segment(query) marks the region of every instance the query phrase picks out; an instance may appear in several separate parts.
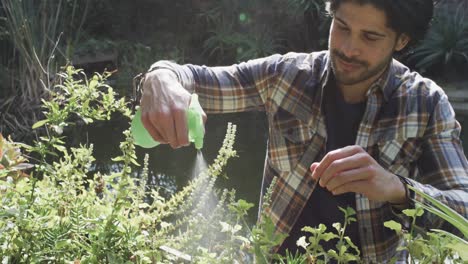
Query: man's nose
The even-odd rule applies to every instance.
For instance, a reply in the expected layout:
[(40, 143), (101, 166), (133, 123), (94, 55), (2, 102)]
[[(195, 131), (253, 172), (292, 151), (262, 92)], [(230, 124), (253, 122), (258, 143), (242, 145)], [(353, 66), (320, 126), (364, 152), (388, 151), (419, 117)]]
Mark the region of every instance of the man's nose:
[(354, 38), (348, 38), (342, 45), (341, 51), (347, 58), (351, 58), (359, 56), (361, 54), (361, 50), (360, 46), (359, 41)]

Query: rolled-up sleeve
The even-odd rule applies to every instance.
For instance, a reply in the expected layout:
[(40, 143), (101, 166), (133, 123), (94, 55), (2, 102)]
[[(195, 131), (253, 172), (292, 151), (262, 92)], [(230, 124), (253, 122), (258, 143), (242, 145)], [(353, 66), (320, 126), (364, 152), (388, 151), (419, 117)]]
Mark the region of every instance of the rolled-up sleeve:
[(200, 102), (204, 110), (208, 113), (218, 113), (241, 112), (255, 110), (268, 111), (269, 101), (272, 95), (276, 80), (278, 63), (282, 60), (283, 55), (273, 55), (268, 57), (253, 60), (229, 66), (217, 67), (200, 66), (191, 64), (179, 65), (170, 61), (159, 61), (151, 66), (151, 70), (158, 69), (168, 69), (174, 72), (182, 86), (190, 92), (196, 92), (199, 96)]

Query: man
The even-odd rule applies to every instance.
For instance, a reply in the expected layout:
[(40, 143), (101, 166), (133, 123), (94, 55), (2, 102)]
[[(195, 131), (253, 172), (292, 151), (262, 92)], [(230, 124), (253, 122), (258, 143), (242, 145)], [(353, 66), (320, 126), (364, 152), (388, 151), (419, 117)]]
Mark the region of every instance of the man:
[[(315, 226), (321, 223), (331, 224), (343, 220), (337, 206), (356, 208), (357, 224), (349, 227), (347, 234), (359, 247), (365, 263), (384, 263), (395, 257), (404, 262), (406, 255), (395, 250), (402, 242), (394, 232), (384, 227), (383, 222), (394, 219), (406, 222), (400, 210), (412, 206), (409, 198), (422, 199), (405, 188), (409, 184), (445, 203), (467, 218), (468, 164), (459, 140), (460, 127), (444, 92), (433, 82), (420, 76), (392, 58), (393, 54), (402, 50), (424, 35), (432, 16), (433, 4), (431, 0), (330, 0), (328, 8), (333, 20), (331, 25), (328, 51), (299, 54), (275, 55), (227, 67), (210, 67), (191, 65), (179, 65), (166, 61), (156, 62), (145, 77), (144, 90), (141, 102), (143, 123), (155, 140), (170, 144), (174, 149), (188, 144), (185, 114), (192, 92), (198, 93), (203, 108), (207, 113), (234, 112), (262, 109), (267, 113), (269, 128), (268, 150), (263, 181), (264, 190), (274, 177), (278, 177), (268, 214), (276, 225), (277, 231), (290, 234), (279, 250), (294, 250), (296, 240), (303, 235), (300, 230), (304, 225)], [(426, 213), (420, 221), (426, 228), (446, 228), (443, 221), (432, 215)], [(320, 184), (313, 189), (315, 181)]]

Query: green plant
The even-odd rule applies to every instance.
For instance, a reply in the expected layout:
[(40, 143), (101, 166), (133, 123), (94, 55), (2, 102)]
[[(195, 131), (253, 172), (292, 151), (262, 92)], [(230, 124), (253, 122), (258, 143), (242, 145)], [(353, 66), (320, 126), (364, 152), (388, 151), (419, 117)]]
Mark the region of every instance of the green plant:
[[(58, 69), (57, 65), (63, 64), (72, 57), (74, 44), (80, 39), (82, 28), (88, 7), (88, 0), (78, 2), (78, 0), (67, 1), (63, 0), (55, 1), (41, 1), (25, 0), (21, 1), (11, 0), (1, 0), (2, 5), (5, 16), (5, 27), (8, 31), (6, 38), (10, 47), (4, 46), (3, 51), (9, 55), (2, 57), (2, 66), (8, 68), (9, 81), (5, 88), (4, 97), (13, 99), (5, 102), (1, 105), (4, 119), (2, 130), (11, 132), (16, 137), (24, 136), (23, 134), (30, 132), (31, 123), (35, 122), (38, 118), (38, 109), (40, 105), (40, 99), (47, 95), (47, 90), (53, 87), (53, 79)], [(3, 62), (4, 57), (9, 59)]]
[(409, 53), (406, 57), (409, 63), (414, 64), (416, 68), (423, 72), (438, 69), (444, 70), (443, 75), (449, 74), (457, 68), (468, 64), (468, 23), (466, 9), (462, 7), (465, 3), (461, 2), (454, 11), (454, 7), (443, 7), (437, 10), (433, 23), (425, 39)]
[[(226, 137), (217, 157), (211, 166), (181, 190), (167, 199), (160, 195), (158, 189), (150, 190), (146, 189), (148, 157), (145, 158), (143, 172), (137, 178), (135, 168), (138, 164), (132, 137), (128, 131), (124, 132), (126, 140), (120, 144), (122, 154), (112, 159), (120, 169), (106, 174), (97, 173), (90, 175), (90, 168), (94, 162), (92, 144), (69, 148), (63, 145), (62, 130), (71, 124), (70, 119), (82, 120), (88, 123), (98, 120), (106, 120), (112, 113), (119, 112), (127, 115), (130, 111), (122, 99), (116, 99), (112, 88), (105, 84), (106, 74), (97, 74), (88, 80), (81, 71), (68, 66), (65, 72), (60, 74), (64, 81), (55, 88), (51, 101), (43, 101), (46, 119), (35, 124), (35, 128), (45, 127), (49, 133), (30, 147), (1, 139), (2, 161), (1, 177), (0, 188), (2, 196), (2, 205), (0, 209), (0, 253), (3, 263), (38, 263), (49, 262), (60, 263), (69, 262), (92, 263), (171, 263), (185, 258), (197, 259), (198, 263), (211, 263), (215, 260), (230, 263), (243, 254), (239, 243), (248, 240), (240, 232), (239, 221), (251, 206), (242, 200), (235, 202), (234, 193), (224, 190), (220, 196), (214, 187), (215, 182), (230, 158), (237, 154), (232, 147), (235, 140), (236, 126), (229, 124)], [(39, 155), (30, 177), (11, 180), (17, 170), (26, 168), (19, 148)], [(219, 201), (209, 202), (218, 196)], [(52, 161), (47, 157), (55, 157)]]
[(112, 40), (106, 39), (97, 39), (93, 37), (89, 37), (91, 38), (88, 38), (84, 41), (80, 42), (78, 46), (75, 48), (74, 53), (75, 56), (85, 56), (90, 55), (95, 56), (101, 53), (104, 53), (115, 52), (116, 46), (116, 42), (115, 44)]
[(60, 135), (64, 128), (73, 123), (66, 122), (68, 121), (77, 121), (70, 118), (77, 117), (86, 124), (94, 122), (96, 120), (110, 120), (112, 113), (119, 112), (130, 119), (131, 112), (124, 97), (117, 100), (114, 95), (113, 88), (106, 83), (107, 79), (111, 76), (111, 72), (104, 72), (102, 75), (97, 73), (89, 80), (81, 69), (76, 69), (69, 65), (65, 70), (57, 75), (62, 78), (51, 92), (52, 97), (50, 101), (43, 100), (44, 116), (47, 118), (39, 121), (33, 125), (33, 129), (46, 125)]
[(0, 133), (0, 179), (10, 178), (9, 181), (17, 181), (24, 177), (29, 177), (24, 171), (33, 167), (33, 164), (25, 163), (29, 160), (22, 155), (19, 147), (10, 139), (5, 139)]
[(304, 49), (306, 52), (324, 49), (327, 48), (329, 28), (330, 26), (330, 18), (325, 11), (325, 0), (288, 0), (287, 4), (290, 10), (292, 10), (292, 16), (302, 15), (301, 27), (300, 28), (302, 32), (298, 32), (298, 34), (303, 35)]
[[(356, 221), (355, 215), (356, 213), (353, 209), (349, 207), (345, 209), (340, 207), (339, 209), (344, 213), (344, 220), (343, 227), (340, 222), (332, 225), (336, 229), (336, 233), (330, 232), (326, 232), (327, 230), (326, 226), (322, 224), (315, 228), (306, 226), (301, 230), (312, 234), (307, 240), (310, 242), (306, 242), (306, 237), (304, 236), (297, 241), (297, 245), (305, 249), (307, 258), (313, 263), (327, 263), (330, 261), (334, 260), (338, 263), (342, 263), (355, 262), (360, 260), (360, 252), (356, 245), (351, 241), (349, 237), (345, 236), (346, 227), (352, 222)], [(336, 246), (336, 250), (332, 249), (325, 251), (321, 245), (321, 240), (326, 242), (333, 239), (338, 239)]]
[(279, 39), (276, 35), (278, 35), (276, 32), (276, 34), (267, 28), (262, 28), (264, 30), (258, 29), (256, 34), (249, 35), (243, 38), (239, 39), (239, 43), (237, 43), (237, 61), (242, 61), (268, 56), (274, 53), (282, 48)]
[[(411, 186), (407, 186), (413, 191), (425, 199), (423, 201), (416, 201), (416, 209), (404, 209), (403, 213), (411, 219), (411, 227), (409, 231), (403, 229), (400, 223), (393, 221), (384, 222), (385, 226), (395, 231), (404, 238), (406, 245), (397, 250), (406, 250), (409, 252), (411, 263), (466, 263), (468, 260), (468, 243), (466, 240), (468, 232), (468, 220), (446, 205), (417, 189)], [(443, 230), (433, 229), (428, 232), (417, 232), (416, 219), (424, 213), (424, 210), (440, 217), (454, 226), (463, 234), (464, 238), (461, 238), (453, 234)]]

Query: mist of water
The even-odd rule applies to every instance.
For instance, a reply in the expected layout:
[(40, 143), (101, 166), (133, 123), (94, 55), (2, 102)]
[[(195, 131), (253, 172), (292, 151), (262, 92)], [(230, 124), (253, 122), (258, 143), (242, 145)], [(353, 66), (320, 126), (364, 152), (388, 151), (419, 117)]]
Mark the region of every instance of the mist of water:
[(192, 180), (196, 178), (202, 172), (206, 170), (207, 170), (208, 166), (206, 159), (205, 159), (201, 150), (199, 150), (198, 149), (197, 154), (192, 170), (191, 174), (191, 178)]

